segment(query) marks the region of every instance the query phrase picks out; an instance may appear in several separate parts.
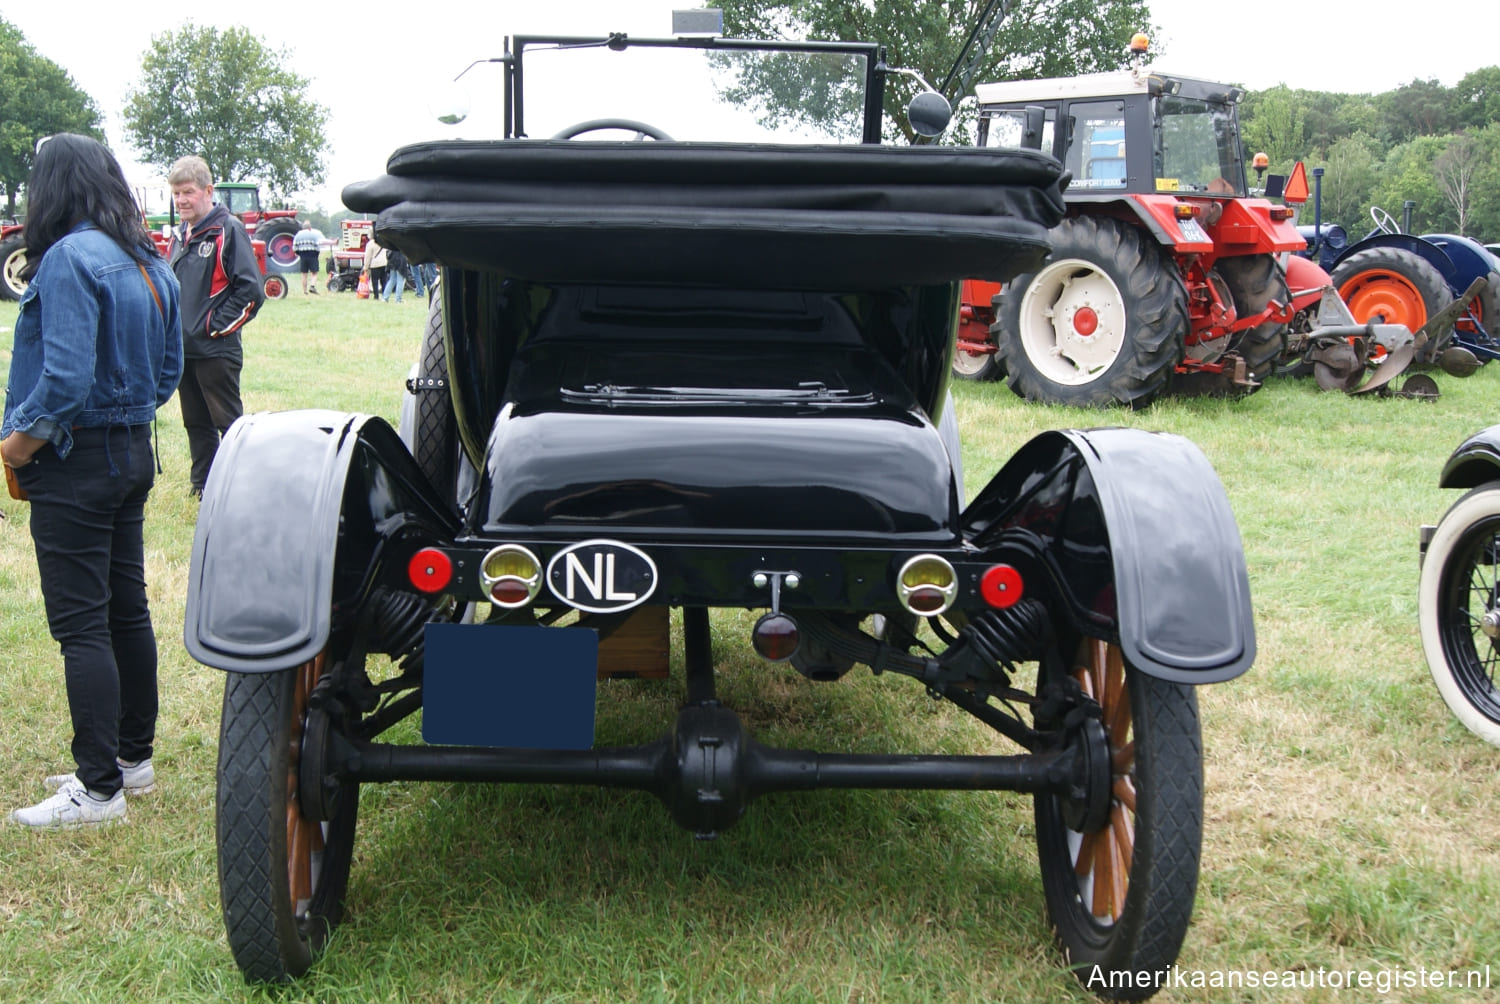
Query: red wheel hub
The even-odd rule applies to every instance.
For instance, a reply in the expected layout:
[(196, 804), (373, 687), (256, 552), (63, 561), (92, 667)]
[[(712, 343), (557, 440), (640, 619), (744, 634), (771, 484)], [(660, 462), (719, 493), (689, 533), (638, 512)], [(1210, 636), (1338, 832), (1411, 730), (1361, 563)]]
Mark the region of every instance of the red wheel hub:
[(1079, 335), (1087, 337), (1095, 333), (1098, 327), (1098, 315), (1091, 307), (1085, 306), (1078, 309), (1073, 316), (1073, 325), (1075, 330)]

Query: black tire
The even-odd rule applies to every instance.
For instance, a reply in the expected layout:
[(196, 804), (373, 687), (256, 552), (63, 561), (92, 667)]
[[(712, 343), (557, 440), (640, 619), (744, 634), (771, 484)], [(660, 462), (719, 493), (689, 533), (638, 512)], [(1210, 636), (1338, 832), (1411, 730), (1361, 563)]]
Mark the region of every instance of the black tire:
[(29, 284), (20, 278), (19, 272), (28, 263), (24, 235), (17, 235), (0, 243), (0, 300), (19, 300)]
[(1418, 610), (1420, 635), (1428, 666), (1439, 691), (1455, 717), (1483, 740), (1500, 747), (1500, 695), (1497, 668), (1500, 662), (1500, 606), (1497, 601), (1496, 578), (1500, 573), (1500, 481), (1492, 481), (1470, 490), (1451, 507), (1439, 523), (1428, 546), (1419, 580)]
[(1486, 285), (1471, 305), (1471, 309), (1477, 310), (1483, 330), (1492, 339), (1500, 339), (1500, 272), (1492, 271), (1486, 276)]
[(457, 496), (456, 476), (458, 452), (457, 433), (449, 382), (443, 326), (443, 292), (440, 284), (434, 291), (430, 301), (414, 392), (415, 400), (412, 451), (419, 467), (446, 502), (455, 503)]
[(1436, 267), (1412, 252), (1393, 247), (1373, 247), (1354, 253), (1339, 263), (1332, 272), (1332, 283), (1358, 323), (1363, 324), (1383, 318), (1386, 323), (1405, 324), (1414, 334), (1435, 314), (1450, 304), (1453, 298), (1446, 282)]
[(345, 785), (338, 790), (331, 820), (319, 823), (303, 817), (297, 789), (298, 762), (307, 720), (307, 696), (326, 665), (323, 656), (296, 669), (264, 674), (227, 673), (219, 748), (216, 821), (221, 902), (229, 946), (247, 982), (282, 982), (303, 974), (341, 918), (358, 813), (358, 785)]
[(293, 247), (292, 240), (300, 229), (300, 224), (293, 218), (280, 217), (260, 223), (256, 229), (253, 237), (266, 243), (266, 270), (283, 273), (292, 273), (300, 270), (300, 259)]
[(262, 283), (263, 293), (266, 299), (273, 300), (285, 299), (289, 293), (289, 284), (282, 273), (270, 273), (263, 276)]
[[(1138, 973), (1161, 973), (1175, 963), (1191, 917), (1199, 868), (1203, 811), (1202, 752), (1196, 696), (1192, 687), (1166, 682), (1124, 666), (1117, 646), (1085, 638), (1074, 661), (1073, 674), (1091, 695), (1097, 689), (1115, 765), (1110, 821), (1090, 835), (1069, 829), (1059, 797), (1046, 793), (1035, 797), (1036, 832), (1045, 898), (1054, 934), (1071, 967), (1084, 986), (1100, 996), (1113, 999), (1144, 999), (1158, 988), (1136, 985)], [(1081, 878), (1075, 871), (1076, 859), (1091, 854), (1089, 870)], [(1111, 857), (1117, 847), (1129, 851), (1128, 866)], [(1119, 887), (1108, 879), (1123, 879), (1123, 897), (1118, 896)], [(1128, 801), (1134, 799), (1133, 826)]]
[[(995, 353), (971, 353), (955, 345), (951, 368), (953, 375), (960, 379), (976, 382), (990, 382), (1005, 378), (1005, 372)], [(986, 331), (986, 340), (992, 344), (995, 337), (995, 326), (991, 325)], [(980, 327), (976, 322), (962, 326), (974, 330)]]
[[(1290, 306), (1290, 292), (1284, 271), (1272, 254), (1220, 258), (1214, 266), (1229, 286), (1237, 315), (1243, 317), (1259, 314), (1273, 300), (1285, 306)], [(1239, 333), (1238, 340), (1232, 347), (1244, 360), (1252, 378), (1261, 381), (1273, 373), (1286, 354), (1288, 325), (1280, 322), (1269, 321)]]
[(955, 346), (952, 368), (954, 376), (963, 380), (977, 382), (989, 382), (1001, 379), (1005, 374), (1003, 368), (997, 361), (994, 353), (972, 353)]
[[(1039, 272), (1018, 277), (1001, 293), (999, 320), (994, 330), (999, 364), (1004, 366), (1011, 390), (1029, 400), (1090, 407), (1118, 404), (1142, 408), (1166, 389), (1183, 352), (1190, 326), (1186, 289), (1176, 267), (1142, 229), (1114, 219), (1082, 216), (1068, 219), (1051, 232), (1052, 253)], [(1085, 310), (1097, 325), (1082, 332)]]

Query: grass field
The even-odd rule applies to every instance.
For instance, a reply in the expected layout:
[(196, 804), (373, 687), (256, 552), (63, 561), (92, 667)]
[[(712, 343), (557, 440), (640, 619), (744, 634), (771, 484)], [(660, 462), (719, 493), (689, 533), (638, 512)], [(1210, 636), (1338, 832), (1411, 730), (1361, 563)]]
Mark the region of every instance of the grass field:
[[(131, 803), (129, 824), (100, 831), (40, 834), (0, 825), (0, 1000), (11, 1001), (1048, 1001), (1089, 999), (1063, 969), (1046, 930), (1029, 799), (1017, 795), (831, 791), (763, 797), (717, 842), (695, 842), (646, 794), (588, 789), (400, 783), (365, 789), (345, 922), (311, 975), (284, 993), (244, 987), (225, 944), (215, 874), (213, 801), (221, 674), (191, 662), (180, 641), (195, 504), (187, 498), (187, 448), (175, 402), (160, 413), (161, 474), (148, 511), (148, 571), (161, 650), (160, 791)], [(1207, 813), (1197, 910), (1179, 963), (1185, 974), (1284, 971), (1322, 988), (1168, 989), (1159, 999), (1178, 1001), (1500, 1001), (1500, 754), (1452, 721), (1430, 680), (1416, 635), (1417, 526), (1436, 520), (1457, 495), (1435, 487), (1442, 461), (1465, 435), (1500, 420), (1500, 365), (1462, 381), (1442, 376), (1436, 403), (1322, 394), (1309, 382), (1277, 381), (1246, 400), (1170, 400), (1138, 414), (1027, 406), (1001, 385), (957, 385), (969, 493), (1031, 436), (1050, 427), (1124, 425), (1182, 433), (1197, 442), (1218, 469), (1238, 518), (1250, 568), (1260, 656), (1247, 676), (1200, 691), (1206, 755)], [(751, 656), (744, 615), (714, 620), (721, 695), (765, 742), (833, 751), (981, 752), (1005, 746), (912, 683), (855, 671), (838, 684), (817, 684)], [(414, 296), (401, 306), (295, 294), (267, 306), (249, 332), (243, 390), (247, 411), (315, 406), (396, 415), (402, 379), (416, 354), (425, 312)], [(46, 628), (23, 504), (1, 500), (0, 552), (0, 810), (37, 801), (43, 775), (68, 768), (69, 727), (59, 656)], [(601, 684), (600, 743), (655, 739), (677, 704), (681, 679)], [(1492, 989), (1403, 986), (1418, 970), (1489, 970)], [(15, 304), (0, 304), (0, 364), (7, 367)], [(1376, 985), (1335, 990), (1352, 973)]]

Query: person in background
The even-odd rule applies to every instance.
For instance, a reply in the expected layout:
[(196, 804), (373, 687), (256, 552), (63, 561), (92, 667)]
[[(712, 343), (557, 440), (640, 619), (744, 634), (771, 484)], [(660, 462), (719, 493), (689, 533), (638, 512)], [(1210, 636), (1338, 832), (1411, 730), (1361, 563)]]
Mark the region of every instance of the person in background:
[(369, 280), (370, 298), (373, 303), (380, 295), (387, 280), (387, 249), (378, 243), (372, 233), (367, 240), (364, 248), (363, 275)]
[(183, 366), (178, 282), (150, 239), (119, 164), (105, 146), (88, 137), (62, 133), (39, 142), (27, 185), (29, 208), (25, 234), (29, 285), (21, 298), (0, 435), (0, 456), (31, 503), (30, 525), (49, 630), (60, 647), (73, 732), (74, 773), (45, 778), (54, 795), (10, 814), (13, 821), (32, 828), (69, 828), (121, 821), (127, 818), (125, 794), (144, 794), (156, 786), (152, 759), (158, 710), (156, 640), (148, 603), (144, 551), (144, 509), (156, 472), (150, 434), (157, 410), (174, 393)]
[(390, 248), (387, 252), (387, 277), (382, 296), (383, 301), (389, 301), (394, 290), (396, 303), (401, 303), (405, 282), (407, 263), (403, 252), (396, 248)]
[(168, 175), (175, 206), (184, 224), (169, 246), (168, 258), (181, 285), (183, 306), (184, 366), (179, 399), (191, 453), (190, 492), (201, 499), (221, 437), (242, 413), (240, 378), (243, 362), (242, 330), (264, 302), (260, 273), (251, 242), (239, 221), (213, 201), (213, 180), (207, 164), (200, 156), (186, 156), (173, 163)]
[(324, 237), (309, 221), (303, 221), (301, 230), (294, 236), (293, 248), (300, 260), (300, 269), (304, 294), (317, 294), (316, 277), (318, 272), (321, 247)]
[(413, 262), (408, 259), (411, 282), (414, 294), (418, 296), (425, 296), (429, 284), (425, 272), (427, 266), (422, 263)]

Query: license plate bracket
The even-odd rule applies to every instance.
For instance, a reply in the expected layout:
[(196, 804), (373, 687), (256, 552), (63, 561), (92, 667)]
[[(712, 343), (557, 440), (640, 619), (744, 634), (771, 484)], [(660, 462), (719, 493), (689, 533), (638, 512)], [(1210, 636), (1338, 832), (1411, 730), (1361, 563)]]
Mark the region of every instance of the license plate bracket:
[(593, 746), (599, 638), (593, 629), (508, 625), (429, 624), (425, 630), (422, 736), (429, 744), (539, 749), (589, 749)]

